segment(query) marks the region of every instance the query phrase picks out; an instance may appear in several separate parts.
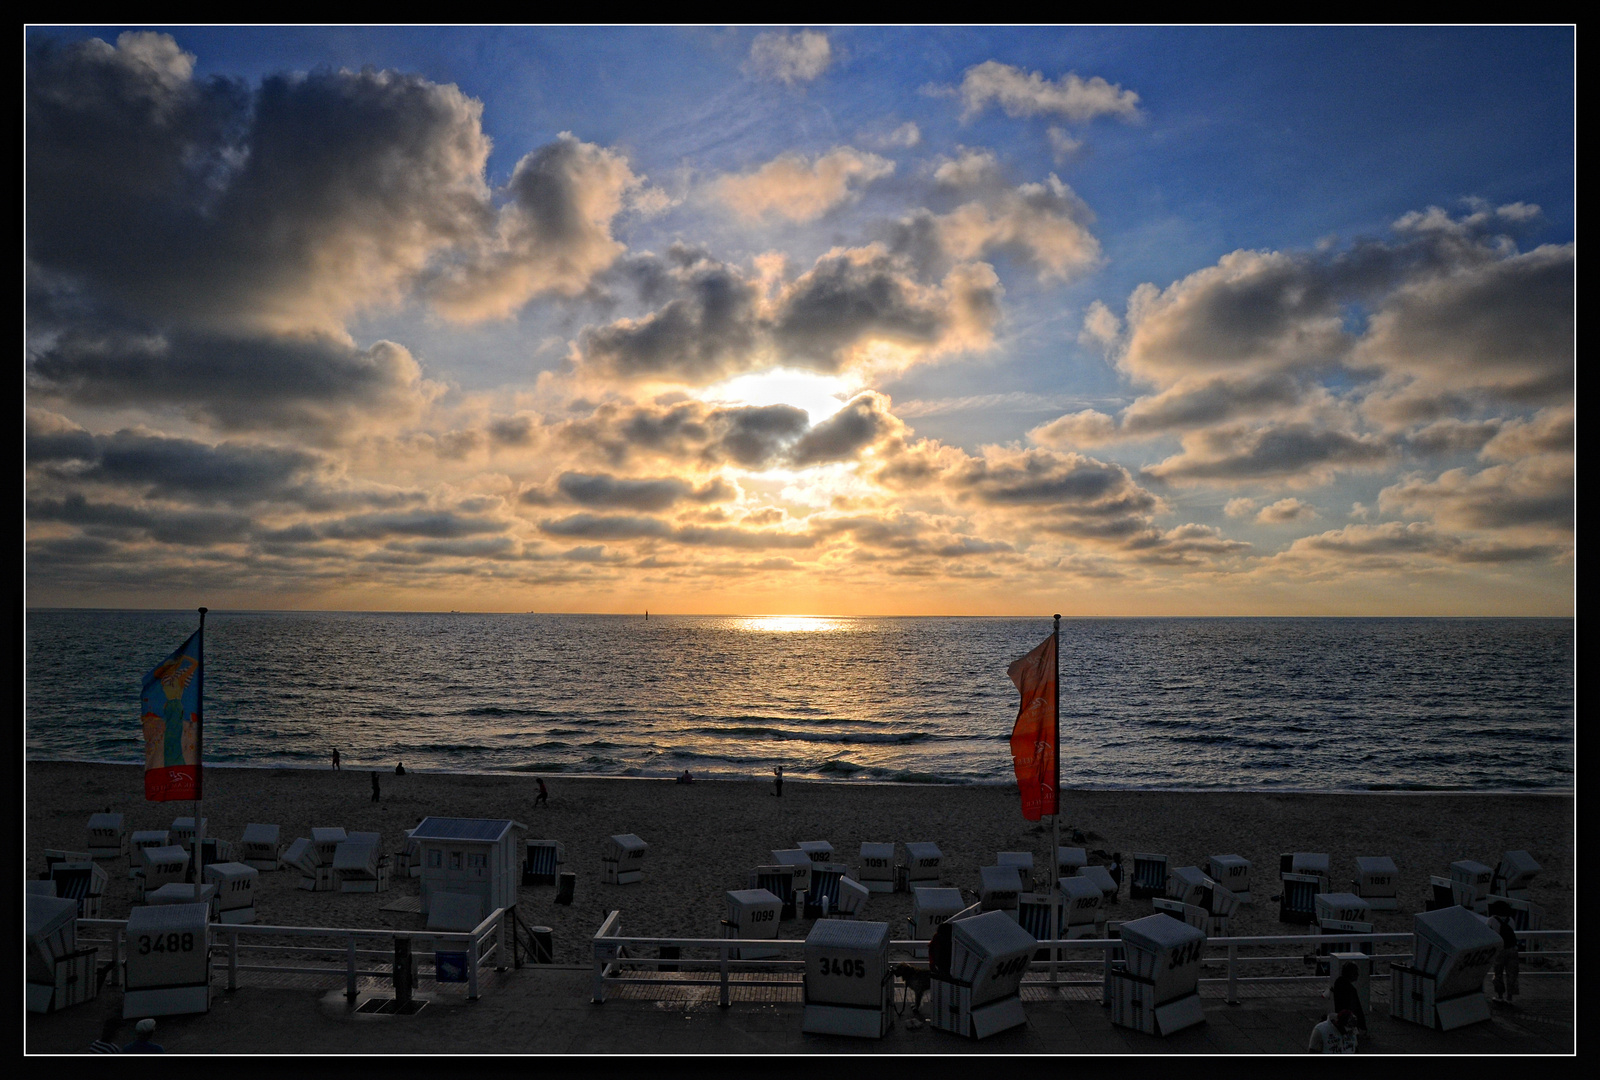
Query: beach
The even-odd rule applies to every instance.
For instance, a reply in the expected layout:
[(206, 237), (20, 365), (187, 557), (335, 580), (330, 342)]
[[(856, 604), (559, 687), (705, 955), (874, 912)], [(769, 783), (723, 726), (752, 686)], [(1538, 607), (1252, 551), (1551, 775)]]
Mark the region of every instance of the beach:
[[(630, 935), (719, 937), (726, 890), (747, 888), (750, 868), (771, 861), (770, 850), (816, 839), (832, 843), (835, 861), (857, 866), (861, 842), (935, 842), (945, 857), (941, 884), (975, 892), (980, 865), (993, 865), (998, 851), (1032, 851), (1040, 881), (1048, 875), (1050, 823), (1025, 821), (1014, 786), (786, 782), (780, 799), (769, 782), (548, 777), (550, 806), (534, 808), (534, 776), (380, 771), (381, 801), (372, 803), (368, 768), (347, 763), (342, 770), (209, 768), (202, 811), (210, 835), (237, 842), (248, 823), (279, 824), (285, 845), (321, 826), (382, 833), (386, 852), (400, 849), (404, 831), (426, 815), (512, 819), (528, 826), (527, 837), (560, 840), (577, 886), (571, 906), (555, 905), (553, 886), (521, 886), (518, 904), (521, 921), (553, 929), (557, 963), (586, 962), (588, 941), (611, 909)], [(1237, 935), (1297, 933), (1277, 919), (1277, 854), (1291, 850), (1329, 853), (1332, 889), (1349, 889), (1357, 856), (1388, 855), (1398, 865), (1401, 911), (1374, 913), (1375, 930), (1409, 931), (1413, 913), (1424, 909), (1429, 875), (1445, 875), (1455, 859), (1497, 864), (1503, 850), (1527, 849), (1543, 867), (1530, 891), (1549, 929), (1573, 926), (1573, 796), (1569, 793), (1352, 793), (1093, 790), (1062, 793), (1062, 843), (1078, 828), (1091, 849), (1167, 854), (1170, 868), (1204, 864), (1211, 854), (1238, 854), (1253, 862), (1255, 903), (1240, 908), (1231, 931)], [(25, 764), (27, 876), (41, 872), (44, 848), (83, 849), (88, 815), (107, 809), (124, 814), (128, 831), (161, 828), (192, 812), (190, 802), (147, 803), (139, 766), (30, 761)], [(313, 892), (298, 889), (296, 871), (262, 872), (257, 895), (258, 924), (421, 930), (420, 915), (381, 909), (419, 891), (415, 879), (398, 877), (384, 894)], [(609, 835), (635, 833), (649, 844), (642, 883), (601, 884), (601, 851)], [(874, 893), (862, 917), (889, 923), (894, 937), (907, 936), (910, 895)], [(110, 860), (104, 917), (125, 919), (135, 896), (125, 860)], [(1150, 902), (1128, 900), (1126, 882), (1112, 919), (1148, 915)], [(803, 938), (810, 922), (785, 922), (781, 936)]]

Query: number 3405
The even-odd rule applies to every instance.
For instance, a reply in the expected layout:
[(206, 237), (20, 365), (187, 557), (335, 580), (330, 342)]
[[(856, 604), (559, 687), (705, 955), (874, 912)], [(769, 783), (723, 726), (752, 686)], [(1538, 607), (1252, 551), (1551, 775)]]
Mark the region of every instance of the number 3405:
[(145, 955), (150, 953), (179, 952), (191, 952), (194, 947), (194, 934), (190, 932), (179, 933), (175, 932), (164, 935), (140, 935), (137, 942), (138, 954)]
[(819, 957), (819, 974), (846, 977), (864, 978), (866, 974), (866, 966), (863, 959), (842, 959), (835, 957)]

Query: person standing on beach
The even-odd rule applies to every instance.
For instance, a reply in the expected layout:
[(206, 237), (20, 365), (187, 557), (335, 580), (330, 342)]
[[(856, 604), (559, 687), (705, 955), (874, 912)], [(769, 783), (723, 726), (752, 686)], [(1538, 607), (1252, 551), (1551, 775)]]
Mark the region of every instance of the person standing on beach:
[(1341, 969), (1339, 977), (1331, 987), (1331, 995), (1334, 1009), (1336, 1013), (1350, 1012), (1356, 1030), (1362, 1033), (1367, 1032), (1367, 1023), (1357, 987), (1359, 976), (1359, 970), (1354, 962), (1346, 962)]
[(333, 771), (337, 772), (341, 771), (340, 764), (340, 756), (336, 747), (332, 751), (332, 767)]
[(1502, 944), (1494, 960), (1493, 977), (1494, 999), (1496, 1003), (1511, 1005), (1518, 992), (1518, 981), (1520, 962), (1515, 928), (1510, 917), (1512, 912), (1511, 906), (1502, 900), (1490, 905), (1491, 925), (1501, 936)]
[(534, 808), (544, 804), (548, 809), (548, 804), (549, 792), (542, 778), (536, 778), (538, 789), (538, 793), (535, 799)]
[(781, 765), (775, 767), (774, 772), (774, 783), (775, 789), (774, 793), (776, 797), (781, 797), (782, 793), (783, 779), (783, 770)]
[(380, 801), (380, 786), (378, 773), (375, 770), (370, 773), (371, 789), (371, 801), (375, 803)]

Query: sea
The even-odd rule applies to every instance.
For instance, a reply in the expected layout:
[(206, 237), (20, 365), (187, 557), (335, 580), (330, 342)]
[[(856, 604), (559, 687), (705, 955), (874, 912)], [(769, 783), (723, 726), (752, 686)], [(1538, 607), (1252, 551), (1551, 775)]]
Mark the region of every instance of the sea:
[[(790, 779), (929, 784), (1003, 784), (1015, 781), (1008, 745), (1020, 698), (1005, 669), (1051, 633), (1047, 618), (808, 618), (634, 615), (210, 611), (204, 624), (204, 753), (208, 765), (324, 769), (337, 748), (345, 767), (582, 776), (765, 778), (779, 764)], [(1575, 759), (1575, 625), (1572, 619), (1382, 618), (1067, 618), (1060, 627), (1061, 782), (1068, 788), (1571, 791)], [(142, 763), (139, 693), (142, 677), (198, 627), (195, 611), (31, 610), (25, 612), (25, 755), (29, 759)]]

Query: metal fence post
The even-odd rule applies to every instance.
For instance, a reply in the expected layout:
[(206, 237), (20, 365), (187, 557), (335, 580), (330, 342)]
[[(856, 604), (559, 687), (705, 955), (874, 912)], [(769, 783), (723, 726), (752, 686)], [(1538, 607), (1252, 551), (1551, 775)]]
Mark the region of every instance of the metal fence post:
[(122, 987), (124, 983), (122, 968), (122, 956), (123, 926), (117, 926), (113, 928), (112, 950), (112, 961), (113, 965), (111, 976), (112, 984), (117, 987)]
[(354, 1001), (358, 996), (356, 968), (356, 941), (354, 936), (350, 936), (347, 941), (346, 958), (346, 974), (347, 978), (346, 995), (347, 999)]
[(478, 973), (480, 958), (480, 946), (479, 939), (474, 936), (469, 936), (467, 944), (468, 972), (468, 991), (467, 1000), (474, 1001), (479, 1000)]
[(237, 990), (239, 933), (236, 929), (229, 932), (228, 971), (228, 984), (227, 988), (230, 992)]
[(507, 968), (507, 924), (508, 915), (503, 913), (497, 928), (497, 941), (496, 972), (504, 972)]
[(726, 1007), (730, 1005), (729, 967), (729, 950), (727, 945), (721, 945), (720, 950), (720, 986), (719, 1007)]
[(1238, 996), (1236, 963), (1238, 956), (1238, 944), (1230, 943), (1228, 950), (1227, 970), (1228, 974), (1228, 985), (1226, 997), (1226, 1002), (1231, 1005), (1240, 1004)]
[(592, 1003), (604, 1003), (603, 948), (596, 942), (593, 946), (593, 958), (595, 975), (592, 997)]

